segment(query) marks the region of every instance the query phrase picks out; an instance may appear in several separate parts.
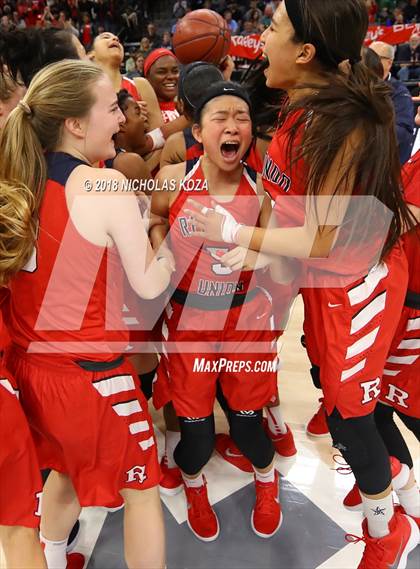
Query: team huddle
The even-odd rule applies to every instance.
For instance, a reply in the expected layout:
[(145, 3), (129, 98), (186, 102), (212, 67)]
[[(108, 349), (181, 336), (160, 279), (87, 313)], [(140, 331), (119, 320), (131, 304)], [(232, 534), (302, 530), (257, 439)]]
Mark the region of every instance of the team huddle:
[[(129, 80), (119, 74), (124, 51), (117, 37), (107, 31), (96, 38), (88, 58), (73, 36), (49, 30), (11, 33), (0, 56), (0, 276), (1, 288), (0, 455), (0, 540), (8, 568), (81, 569), (86, 560), (72, 549), (82, 506), (124, 507), (124, 556), (129, 569), (165, 568), (165, 529), (159, 493), (171, 496), (183, 491), (188, 507), (188, 526), (199, 541), (212, 542), (224, 531), (209, 501), (203, 470), (215, 449), (227, 461), (255, 477), (255, 504), (249, 513), (251, 528), (259, 538), (270, 538), (280, 530), (283, 519), (274, 454), (289, 458), (297, 453), (292, 432), (284, 420), (277, 384), (278, 348), (294, 299), (301, 294), (304, 305), (304, 337), (314, 386), (322, 390), (321, 405), (307, 432), (316, 436), (328, 433), (357, 480), (343, 504), (363, 511), (364, 552), (359, 569), (406, 568), (407, 556), (419, 543), (420, 499), (411, 454), (394, 419), (394, 412), (420, 441), (420, 155), (418, 151), (401, 169), (388, 87), (370, 69), (362, 48), (369, 21), (364, 0), (283, 0), (262, 37), (264, 55), (239, 84), (230, 80), (229, 66), (196, 61), (183, 67), (179, 76), (175, 55), (167, 49), (156, 49), (144, 60), (145, 79)], [(166, 426), (164, 454), (160, 461), (148, 406), (162, 411)], [(227, 419), (230, 435), (216, 434), (214, 410), (216, 399)], [(400, 503), (394, 507), (393, 490)]]

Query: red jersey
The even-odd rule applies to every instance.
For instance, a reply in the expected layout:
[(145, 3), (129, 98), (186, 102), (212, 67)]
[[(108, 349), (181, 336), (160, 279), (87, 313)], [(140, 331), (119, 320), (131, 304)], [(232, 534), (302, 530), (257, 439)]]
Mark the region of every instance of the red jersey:
[[(231, 270), (221, 265), (219, 258), (237, 245), (210, 241), (202, 243), (201, 239), (191, 235), (191, 223), (188, 215), (183, 211), (187, 199), (193, 193), (182, 188), (170, 209), (169, 221), (171, 228), (171, 248), (176, 259), (176, 270), (173, 274), (173, 283), (176, 288), (207, 297), (220, 297), (237, 293), (243, 293), (247, 291), (253, 274), (252, 271), (243, 272)], [(260, 200), (256, 193), (256, 173), (244, 165), (243, 173), (237, 190), (231, 202), (220, 204), (233, 215), (238, 222), (253, 226), (256, 225), (260, 208)], [(190, 184), (200, 190), (197, 195), (204, 206), (210, 206), (211, 197), (205, 185), (205, 178), (199, 159), (192, 163), (187, 163), (187, 172), (183, 183), (185, 188)]]
[(257, 138), (253, 138), (252, 144), (248, 152), (245, 162), (254, 170), (258, 173), (262, 173), (263, 166), (263, 162), (259, 152), (258, 152), (256, 144), (257, 142)]
[(165, 102), (161, 101), (159, 101), (159, 107), (160, 107), (164, 123), (166, 124), (173, 121), (174, 120), (180, 116), (178, 110), (176, 109), (176, 105), (174, 101)]
[(115, 359), (115, 355), (123, 352), (127, 344), (128, 334), (123, 325), (121, 316), (123, 271), (118, 253), (115, 248), (107, 248), (95, 245), (82, 237), (72, 222), (66, 202), (65, 187), (67, 180), (75, 168), (85, 163), (66, 153), (49, 153), (47, 157), (48, 177), (40, 209), (38, 235), (33, 255), (24, 268), (10, 282), (9, 331), (13, 343), (30, 352), (83, 356), (84, 360), (109, 361)]
[[(409, 278), (408, 289), (412, 292), (420, 294), (420, 224), (418, 224), (416, 229), (403, 236), (403, 243), (409, 266)], [(402, 173), (404, 192), (405, 199), (408, 203), (420, 208), (420, 150), (405, 164)]]
[(139, 95), (136, 85), (135, 85), (134, 81), (126, 77), (123, 77), (121, 83), (121, 89), (126, 89), (131, 96), (132, 96), (134, 100), (138, 101), (142, 99)]

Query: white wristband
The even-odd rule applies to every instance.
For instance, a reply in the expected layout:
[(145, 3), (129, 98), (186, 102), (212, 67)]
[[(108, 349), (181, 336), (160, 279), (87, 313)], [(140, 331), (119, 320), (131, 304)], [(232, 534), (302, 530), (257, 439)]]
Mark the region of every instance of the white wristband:
[(147, 135), (151, 137), (153, 143), (153, 147), (152, 150), (156, 150), (161, 148), (163, 147), (165, 143), (165, 139), (162, 132), (160, 128), (157, 128), (147, 133)]
[(224, 217), (221, 228), (223, 241), (227, 243), (235, 243), (235, 239), (239, 229), (244, 225), (237, 222), (233, 216), (225, 209), (221, 205), (217, 204), (215, 208), (215, 212), (222, 214)]

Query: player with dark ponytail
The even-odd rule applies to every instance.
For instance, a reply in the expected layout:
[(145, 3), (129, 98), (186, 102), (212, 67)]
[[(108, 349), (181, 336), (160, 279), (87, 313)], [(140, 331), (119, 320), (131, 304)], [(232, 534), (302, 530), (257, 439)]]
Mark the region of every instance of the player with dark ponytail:
[[(394, 510), (392, 499), (392, 477), (388, 452), (375, 425), (374, 414), (379, 395), (382, 373), (404, 300), (408, 277), (406, 257), (399, 241), (403, 231), (414, 226), (413, 218), (403, 200), (392, 107), (387, 86), (362, 63), (360, 54), (368, 26), (367, 6), (363, 0), (285, 0), (276, 10), (271, 24), (261, 37), (269, 64), (266, 71), (267, 87), (286, 89), (289, 99), (280, 116), (280, 125), (266, 154), (263, 172), (264, 187), (276, 201), (275, 211), (278, 228), (268, 229), (242, 226), (232, 217), (210, 209), (203, 212), (201, 206), (190, 199), (197, 234), (207, 239), (219, 239), (268, 253), (298, 258), (306, 276), (304, 287), (306, 318), (314, 339), (315, 361), (319, 362), (321, 383), (329, 428), (334, 442), (352, 469), (361, 492), (364, 516), (362, 540), (367, 544), (358, 569), (405, 567), (407, 555), (418, 543), (418, 527), (413, 519)], [(230, 253), (221, 259), (227, 267), (233, 262)], [(387, 215), (390, 223), (382, 224)]]

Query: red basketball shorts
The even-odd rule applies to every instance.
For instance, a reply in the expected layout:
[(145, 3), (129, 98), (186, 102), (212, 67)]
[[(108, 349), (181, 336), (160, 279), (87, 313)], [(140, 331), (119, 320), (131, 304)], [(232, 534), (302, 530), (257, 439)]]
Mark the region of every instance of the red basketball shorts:
[(309, 356), (320, 368), (320, 378), (324, 396), (324, 404), (329, 415), (335, 406), (344, 418), (363, 416), (373, 412), (381, 390), (381, 380), (387, 357), (403, 306), (408, 277), (406, 257), (402, 249), (397, 245), (384, 262), (377, 265), (363, 278), (343, 288), (306, 288), (304, 292), (305, 306), (305, 315), (311, 335)]
[(398, 326), (388, 356), (383, 374), (380, 400), (406, 415), (420, 419), (420, 310), (404, 306)]
[(4, 369), (0, 369), (0, 513), (0, 525), (36, 528), (39, 524), (39, 500), (42, 490), (42, 482), (35, 449), (26, 418), (18, 400), (16, 386), (10, 374)]
[(146, 401), (138, 385), (136, 375), (130, 363), (126, 361), (109, 371), (87, 371), (81, 368), (73, 361), (55, 356), (33, 356), (13, 348), (6, 355), (7, 365), (13, 372), (20, 390), (22, 404), (31, 428), (41, 467), (53, 469), (70, 476), (82, 506), (111, 506), (122, 501), (118, 491), (125, 488), (141, 490), (157, 485), (160, 476), (153, 428)]
[[(259, 292), (252, 300), (229, 310), (207, 311), (172, 302), (166, 320), (166, 347), (160, 364), (157, 381), (154, 387), (154, 405), (159, 407), (171, 400), (178, 416), (195, 417), (203, 417), (212, 415), (216, 392), (217, 382), (219, 382), (230, 408), (234, 410), (256, 410), (275, 400), (277, 393), (277, 358), (276, 335), (272, 328), (271, 302), (265, 293)], [(219, 322), (224, 323), (222, 330), (217, 330)], [(187, 323), (190, 330), (184, 329)]]

